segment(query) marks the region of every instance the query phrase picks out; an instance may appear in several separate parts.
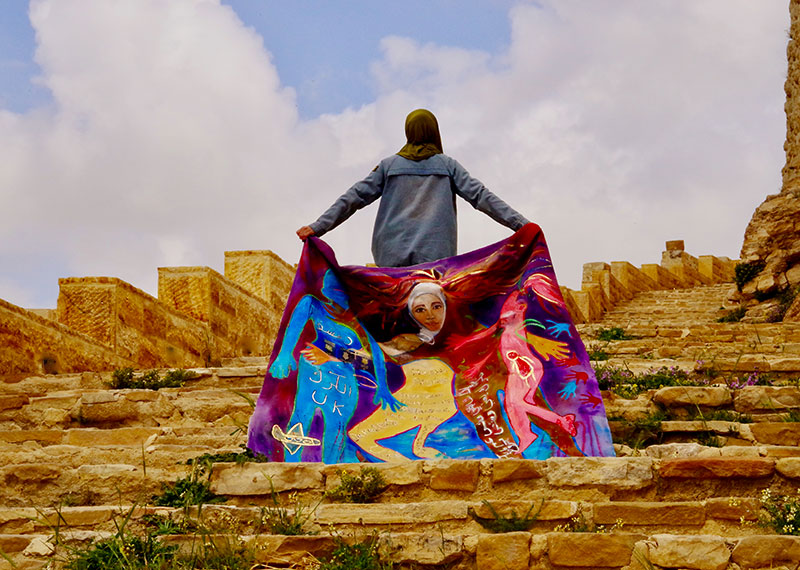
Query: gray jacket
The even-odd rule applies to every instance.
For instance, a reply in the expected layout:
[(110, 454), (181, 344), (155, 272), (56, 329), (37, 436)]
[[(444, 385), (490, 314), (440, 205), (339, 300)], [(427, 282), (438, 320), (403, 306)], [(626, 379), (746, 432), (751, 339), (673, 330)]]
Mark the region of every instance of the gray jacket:
[(381, 198), (373, 232), (372, 251), (376, 264), (383, 267), (397, 267), (413, 265), (457, 255), (456, 194), (493, 219), (515, 231), (529, 221), (487, 189), (481, 182), (474, 178), (455, 160), (443, 154), (438, 154), (424, 160), (413, 161), (395, 154), (386, 158), (363, 180), (355, 184), (310, 226), (318, 237), (336, 227), (358, 210)]

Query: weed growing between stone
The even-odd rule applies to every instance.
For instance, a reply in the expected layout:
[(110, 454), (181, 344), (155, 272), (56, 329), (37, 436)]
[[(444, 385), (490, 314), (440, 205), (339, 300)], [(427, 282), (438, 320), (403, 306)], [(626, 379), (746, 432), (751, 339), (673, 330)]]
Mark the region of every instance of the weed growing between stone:
[(292, 508), (283, 507), (270, 477), (270, 482), (272, 506), (262, 507), (259, 521), (259, 525), (268, 528), (272, 534), (286, 535), (290, 536), (316, 534), (316, 531), (309, 531), (305, 528), (321, 502), (321, 500), (310, 509), (304, 504), (297, 500), (295, 494), (290, 495), (290, 500), (295, 504)]
[(759, 516), (759, 524), (764, 527), (773, 529), (777, 534), (800, 536), (800, 488), (797, 496), (772, 495), (771, 490), (767, 488), (762, 491), (760, 498), (760, 502), (761, 512)]
[(763, 270), (766, 265), (765, 261), (756, 261), (737, 263), (734, 269), (735, 276), (734, 278), (738, 291), (741, 292), (744, 285), (746, 284), (754, 278)]
[(582, 510), (579, 509), (577, 514), (574, 516), (565, 524), (556, 526), (554, 530), (557, 532), (595, 533), (609, 533), (623, 528), (624, 523), (621, 519), (617, 519), (614, 524), (610, 528), (606, 525), (598, 525), (591, 521), (587, 520)]
[(717, 319), (717, 323), (725, 323), (740, 322), (747, 312), (747, 308), (742, 306), (728, 311), (722, 316)]
[(664, 366), (657, 369), (653, 369), (637, 375), (627, 368), (613, 365), (598, 365), (594, 367), (600, 390), (609, 390), (620, 397), (627, 399), (634, 399), (640, 394), (648, 390), (662, 388), (666, 386), (681, 386), (698, 385), (698, 381), (692, 378), (689, 373), (676, 367), (668, 367)]
[(189, 476), (178, 480), (174, 483), (162, 483), (162, 494), (151, 497), (154, 505), (182, 508), (197, 505), (226, 502), (227, 498), (217, 495), (210, 490), (210, 469), (205, 465), (196, 463)]
[(500, 533), (522, 531), (527, 531), (537, 520), (543, 506), (544, 500), (542, 500), (536, 512), (532, 513), (535, 504), (533, 502), (525, 515), (519, 516), (513, 508), (508, 516), (499, 514), (490, 502), (483, 500), (482, 502), (489, 510), (492, 516), (490, 517), (482, 517), (478, 515), (472, 507), (468, 507), (468, 514), (483, 527), (495, 533)]
[(373, 534), (362, 541), (354, 544), (349, 544), (339, 537), (334, 538), (336, 546), (329, 558), (322, 561), (319, 570), (391, 570), (393, 566), (391, 562), (381, 560), (378, 545), (378, 534)]
[(185, 462), (189, 465), (201, 464), (207, 466), (217, 463), (231, 463), (242, 464), (250, 462), (259, 463), (264, 463), (269, 462), (268, 458), (262, 454), (255, 454), (244, 444), (240, 444), (241, 452), (224, 452), (212, 454), (206, 453), (194, 458), (189, 459)]
[(648, 446), (662, 443), (664, 435), (660, 424), (668, 419), (666, 414), (662, 409), (657, 411), (637, 419), (631, 421), (623, 418), (609, 418), (610, 421), (618, 421), (621, 428), (613, 434), (613, 442), (627, 446), (635, 450), (641, 449)]
[(361, 467), (359, 474), (355, 475), (343, 470), (336, 471), (340, 478), (340, 484), (335, 488), (326, 492), (325, 497), (334, 502), (359, 503), (372, 503), (388, 486), (383, 476), (377, 468), (371, 467)]
[(163, 377), (159, 374), (158, 370), (152, 370), (145, 372), (139, 376), (135, 376), (133, 368), (123, 368), (121, 369), (115, 369), (112, 374), (112, 380), (108, 385), (114, 389), (142, 389), (157, 390), (161, 388), (174, 388), (181, 387), (188, 381), (197, 378), (197, 373), (189, 370), (178, 369), (168, 370)]
[(596, 338), (601, 341), (610, 342), (608, 341), (629, 340), (635, 338), (627, 334), (623, 328), (619, 327), (612, 327), (607, 329), (603, 328), (599, 329), (596, 334)]

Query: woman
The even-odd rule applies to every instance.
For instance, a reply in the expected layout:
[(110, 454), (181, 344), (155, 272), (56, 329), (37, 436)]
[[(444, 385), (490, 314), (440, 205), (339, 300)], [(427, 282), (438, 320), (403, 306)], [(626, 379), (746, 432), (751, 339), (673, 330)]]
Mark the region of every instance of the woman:
[(372, 251), (376, 265), (382, 267), (403, 267), (450, 257), (457, 254), (456, 194), (493, 219), (515, 231), (527, 224), (528, 220), (487, 189), (481, 182), (473, 178), (457, 161), (443, 154), (438, 122), (429, 110), (419, 109), (408, 114), (405, 125), (407, 144), (396, 154), (381, 161), (365, 179), (355, 184), (313, 223), (296, 231), (302, 241), (313, 235), (320, 237), (343, 222), (358, 210), (381, 198), (372, 236)]

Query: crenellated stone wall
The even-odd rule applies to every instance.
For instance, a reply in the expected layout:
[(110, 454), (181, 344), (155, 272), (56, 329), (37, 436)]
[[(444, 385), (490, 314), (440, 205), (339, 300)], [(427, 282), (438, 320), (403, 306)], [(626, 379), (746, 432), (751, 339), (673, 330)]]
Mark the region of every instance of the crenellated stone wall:
[(172, 309), (152, 296), (117, 278), (103, 277), (85, 277), (81, 278), (64, 278), (59, 280), (58, 316), (59, 322), (96, 340), (124, 358), (135, 363), (140, 368), (207, 366), (213, 358), (207, 327), (196, 320)]
[(180, 313), (204, 323), (208, 326), (213, 345), (208, 348), (214, 360), (226, 357), (268, 354), (274, 343), (283, 308), (273, 305), (282, 304), (289, 290), (284, 283), (274, 283), (267, 285), (276, 298), (272, 304), (258, 297), (219, 273), (207, 267), (175, 267), (169, 268), (159, 268), (158, 296), (160, 301)]
[(135, 362), (115, 353), (110, 347), (102, 345), (93, 339), (68, 327), (6, 302), (0, 299), (0, 372), (6, 378), (21, 374), (51, 374), (114, 369), (129, 366), (135, 366)]
[(56, 310), (26, 310), (0, 300), (0, 374), (101, 371), (128, 366), (137, 368), (194, 367), (217, 364), (224, 358), (269, 354), (276, 335), (285, 301), (292, 283), (294, 269), (270, 251), (226, 252), (226, 269), (230, 268), (235, 280), (206, 267), (159, 268), (159, 299), (119, 279), (111, 277), (64, 278), (59, 280), (60, 293)]
[(666, 249), (662, 254), (661, 264), (645, 264), (638, 268), (628, 262), (622, 261), (608, 263), (596, 262), (584, 264), (581, 291), (575, 291), (565, 287), (561, 288), (567, 307), (576, 324), (592, 323), (601, 320), (604, 314), (614, 308), (618, 303), (631, 299), (638, 293), (646, 291), (687, 288), (697, 286), (733, 282), (735, 262), (728, 258), (709, 255), (694, 257), (684, 251), (684, 242), (680, 240), (666, 241)]

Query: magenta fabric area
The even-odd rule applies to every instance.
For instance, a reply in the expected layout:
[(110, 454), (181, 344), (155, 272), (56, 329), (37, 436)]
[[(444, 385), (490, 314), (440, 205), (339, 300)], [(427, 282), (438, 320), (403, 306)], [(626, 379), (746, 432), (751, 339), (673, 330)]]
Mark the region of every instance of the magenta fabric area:
[(614, 452), (601, 395), (588, 356), (562, 299), (543, 234), (536, 224), (528, 224), (504, 241), (459, 256), (406, 268), (339, 266), (331, 248), (320, 239), (310, 238), (304, 247), (259, 398), (249, 426), (248, 447), (273, 461), (372, 462), (414, 459), (511, 457), (541, 459), (556, 456), (614, 456)]

